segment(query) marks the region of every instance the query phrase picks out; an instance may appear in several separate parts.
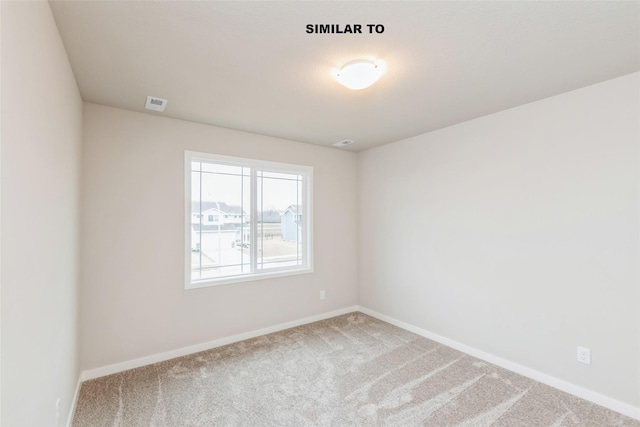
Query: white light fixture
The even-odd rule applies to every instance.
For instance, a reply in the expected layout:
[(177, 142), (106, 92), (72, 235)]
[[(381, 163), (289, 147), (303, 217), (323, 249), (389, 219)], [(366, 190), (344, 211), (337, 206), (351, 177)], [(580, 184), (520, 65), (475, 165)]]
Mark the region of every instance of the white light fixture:
[(368, 60), (355, 60), (346, 64), (338, 71), (335, 76), (339, 83), (352, 90), (360, 90), (371, 86), (380, 78), (384, 70), (381, 64), (377, 64)]

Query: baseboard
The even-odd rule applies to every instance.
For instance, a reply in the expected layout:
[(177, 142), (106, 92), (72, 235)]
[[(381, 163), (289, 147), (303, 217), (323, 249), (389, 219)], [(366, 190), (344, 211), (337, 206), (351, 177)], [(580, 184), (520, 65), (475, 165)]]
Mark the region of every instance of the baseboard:
[(78, 396), (81, 382), (124, 371), (207, 350), (272, 333), (352, 312), (359, 311), (368, 315), (475, 357), (581, 398), (635, 419), (640, 420), (640, 408), (634, 406), (584, 388), (552, 376), (518, 364), (426, 330), (362, 306), (352, 306), (341, 309), (236, 335), (174, 350), (84, 371), (80, 375), (67, 425), (71, 426)]
[(363, 313), (442, 344), (457, 350), (532, 379), (599, 405), (640, 421), (640, 408), (617, 400), (581, 387), (552, 376), (501, 358), (448, 338), (439, 335), (361, 306), (357, 309)]
[(199, 352), (204, 351), (245, 340), (322, 320), (348, 313), (358, 311), (359, 306), (352, 306), (341, 309), (316, 315), (293, 321), (287, 322), (272, 326), (215, 340), (166, 352), (151, 355), (144, 357), (102, 367), (83, 371), (81, 375), (81, 380), (85, 381), (144, 366)]
[(68, 427), (72, 427), (74, 415), (75, 413), (78, 400), (79, 396), (79, 393), (82, 381), (82, 372), (78, 377), (77, 383), (73, 398), (68, 416), (66, 426)]

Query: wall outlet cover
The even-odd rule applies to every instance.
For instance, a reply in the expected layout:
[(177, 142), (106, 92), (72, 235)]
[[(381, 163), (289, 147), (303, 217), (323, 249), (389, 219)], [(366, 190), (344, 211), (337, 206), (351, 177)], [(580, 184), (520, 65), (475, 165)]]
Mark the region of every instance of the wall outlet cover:
[(589, 364), (590, 364), (590, 349), (582, 347), (577, 347), (577, 361), (582, 363)]

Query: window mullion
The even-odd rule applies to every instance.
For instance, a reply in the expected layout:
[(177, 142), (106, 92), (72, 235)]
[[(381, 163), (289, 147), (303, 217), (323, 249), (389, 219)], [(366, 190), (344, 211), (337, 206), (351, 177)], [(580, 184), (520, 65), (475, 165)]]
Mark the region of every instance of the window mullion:
[(309, 205), (306, 201), (308, 200), (306, 190), (307, 180), (307, 176), (302, 174), (298, 176), (299, 180), (298, 185), (300, 188), (300, 194), (302, 199), (300, 202), (302, 214), (302, 225), (301, 229), (302, 237), (301, 235), (302, 244), (300, 248), (302, 252), (301, 257), (300, 264), (306, 266), (307, 261), (308, 253), (307, 249), (309, 244), (308, 239), (309, 234), (307, 229), (310, 219)]
[(257, 172), (255, 167), (250, 167), (250, 197), (251, 201), (250, 205), (251, 209), (250, 220), (250, 235), (251, 269), (251, 273), (257, 273)]
[(199, 171), (198, 175), (199, 179), (199, 205), (198, 209), (199, 217), (199, 229), (198, 234), (199, 246), (198, 250), (199, 264), (199, 277), (202, 278), (202, 228), (203, 227), (202, 220), (202, 184), (203, 186), (202, 179), (202, 162), (199, 162)]

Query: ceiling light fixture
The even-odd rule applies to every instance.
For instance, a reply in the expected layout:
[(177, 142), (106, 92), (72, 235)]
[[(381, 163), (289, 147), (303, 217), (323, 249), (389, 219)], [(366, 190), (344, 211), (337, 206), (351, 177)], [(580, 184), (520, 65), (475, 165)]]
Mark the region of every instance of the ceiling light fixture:
[(355, 60), (346, 64), (338, 71), (335, 76), (339, 83), (352, 90), (359, 90), (367, 88), (374, 84), (381, 76), (384, 70), (381, 64), (378, 64), (368, 60)]

